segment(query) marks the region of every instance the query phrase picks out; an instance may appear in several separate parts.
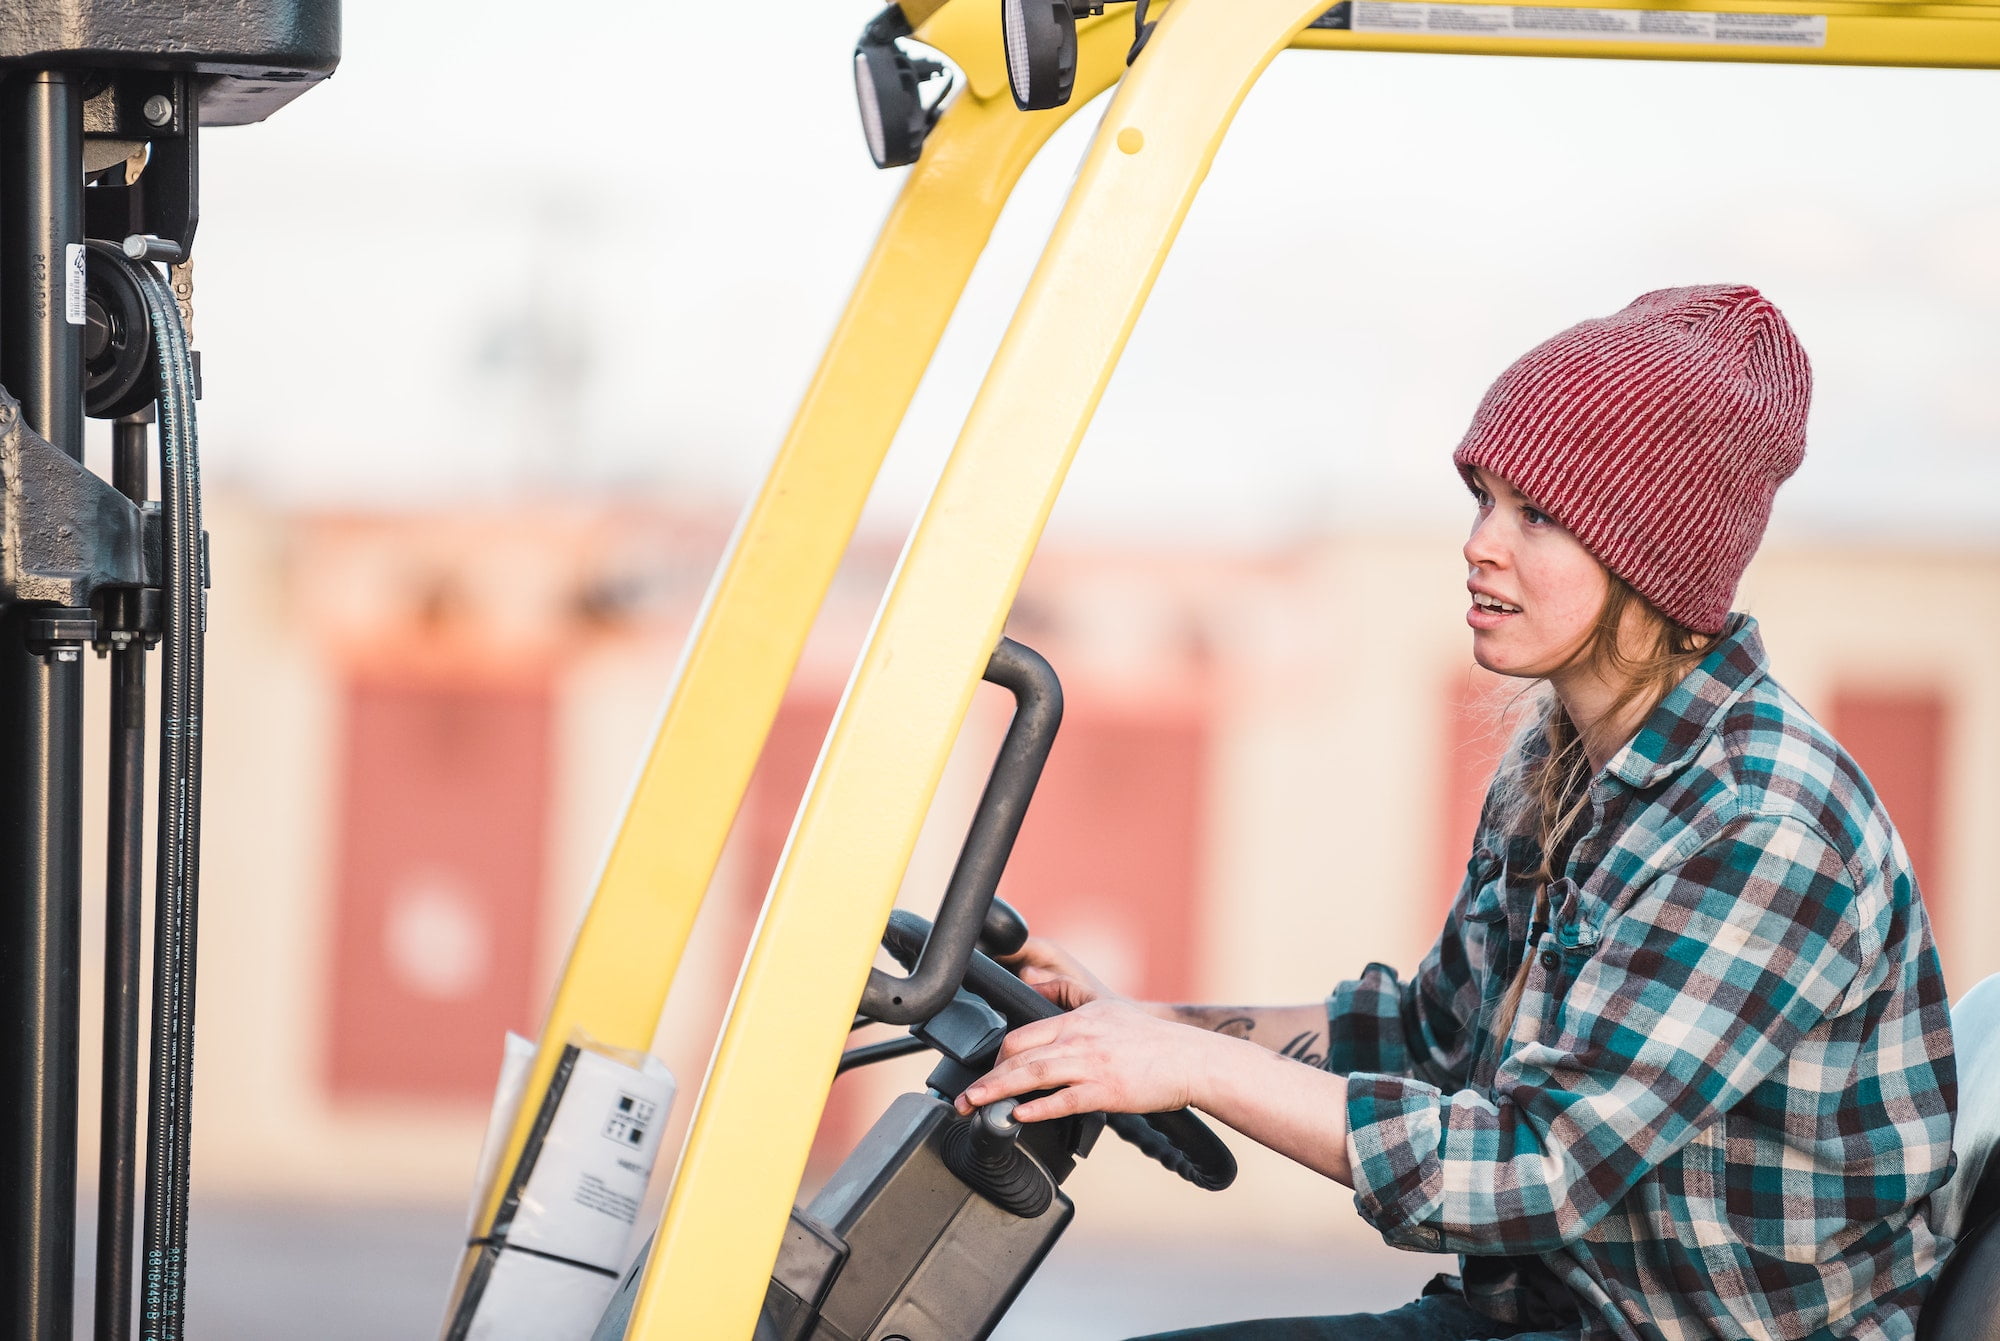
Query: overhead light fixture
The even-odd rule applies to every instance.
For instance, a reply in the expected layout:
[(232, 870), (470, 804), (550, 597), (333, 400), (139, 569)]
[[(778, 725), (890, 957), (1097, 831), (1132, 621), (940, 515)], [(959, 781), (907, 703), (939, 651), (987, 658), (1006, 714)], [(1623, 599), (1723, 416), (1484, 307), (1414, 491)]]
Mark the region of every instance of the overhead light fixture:
[(903, 45), (912, 32), (899, 6), (892, 4), (867, 25), (856, 45), (853, 58), (857, 100), (865, 139), (877, 168), (901, 167), (916, 162), (926, 137), (941, 114), (957, 81), (952, 68), (942, 60), (913, 52)]

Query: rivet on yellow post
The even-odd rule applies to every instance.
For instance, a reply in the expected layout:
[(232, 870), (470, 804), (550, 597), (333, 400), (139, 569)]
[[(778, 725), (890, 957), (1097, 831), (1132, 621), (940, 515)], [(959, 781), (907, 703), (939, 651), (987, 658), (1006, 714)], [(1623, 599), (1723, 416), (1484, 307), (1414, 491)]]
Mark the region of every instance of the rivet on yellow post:
[[(1013, 107), (1002, 80), (995, 98), (968, 91), (939, 120), (896, 202), (762, 489), (745, 516), (698, 616), (655, 735), (554, 994), (527, 1092), (540, 1093), (574, 1030), (628, 1050), (648, 1048), (702, 899), (809, 630), (857, 523), (875, 476), (991, 230), (1017, 179), (1048, 138), (1084, 101), (1112, 85), (1121, 71), (1130, 28), (1107, 18), (1080, 26), (1079, 96), (1074, 107), (1025, 116)], [(531, 1103), (518, 1116), (501, 1168), (514, 1167), (536, 1113)], [(489, 1231), (505, 1178), (487, 1192), (479, 1233)], [(859, 171), (867, 164), (858, 130), (853, 148)]]
[(627, 1335), (628, 1341), (746, 1341), (752, 1334), (804, 1160), (879, 936), (953, 741), (1075, 450), (1182, 220), (1240, 102), (1275, 53), (1326, 6), (1326, 0), (1175, 0), (1107, 110), (1108, 126), (1144, 128), (1144, 153), (1122, 152), (1107, 134), (1097, 137), (930, 504), (910, 543), (843, 704), (777, 876), (708, 1076)]

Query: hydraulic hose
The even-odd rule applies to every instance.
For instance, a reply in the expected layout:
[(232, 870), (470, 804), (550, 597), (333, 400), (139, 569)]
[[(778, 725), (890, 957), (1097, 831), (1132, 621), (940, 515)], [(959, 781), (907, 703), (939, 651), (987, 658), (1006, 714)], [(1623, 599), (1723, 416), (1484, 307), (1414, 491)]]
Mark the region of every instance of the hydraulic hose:
[[(137, 617), (126, 620), (131, 639), (111, 652), (110, 775), (108, 797), (103, 1044), (94, 1341), (130, 1341), (131, 1331), (138, 1098), (145, 785), (146, 650), (139, 638)], [(130, 415), (114, 423), (112, 484), (136, 503), (144, 503), (148, 487), (150, 448), (145, 416)], [(126, 591), (131, 616), (140, 613), (139, 593)]]
[(158, 868), (156, 882), (149, 1110), (142, 1241), (141, 1341), (181, 1341), (184, 1319), (197, 942), (205, 609), (205, 573), (194, 396), (195, 370), (177, 304), (165, 280), (153, 266), (113, 251), (110, 258), (127, 267), (144, 298), (154, 345), (157, 374), (163, 549)]

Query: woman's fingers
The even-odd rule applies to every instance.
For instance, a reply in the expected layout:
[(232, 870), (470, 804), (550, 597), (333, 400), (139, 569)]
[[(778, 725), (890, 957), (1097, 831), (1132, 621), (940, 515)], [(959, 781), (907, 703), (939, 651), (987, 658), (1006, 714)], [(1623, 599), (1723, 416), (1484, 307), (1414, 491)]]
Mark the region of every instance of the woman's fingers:
[(1053, 1093), (1018, 1105), (1014, 1111), (1015, 1118), (1022, 1122), (1036, 1122), (1060, 1118), (1080, 1113), (1093, 1112), (1108, 1106), (1106, 1100), (1099, 1095), (1099, 1087), (1087, 1083), (1066, 1087)]
[(1034, 1091), (1074, 1085), (1089, 1078), (1093, 1069), (1088, 1059), (1053, 1046), (1022, 1054), (1001, 1062), (959, 1096), (956, 1105), (961, 1114), (970, 1112), (972, 1108)]
[(1100, 1000), (1058, 1017), (1031, 1023), (1011, 1032), (1003, 1041), (994, 1068), (960, 1095), (956, 1105), (961, 1113), (1005, 1097), (1052, 1090), (1067, 1096), (1052, 1105), (1039, 1098), (1015, 1110), (1021, 1121), (1034, 1121), (1084, 1111), (1153, 1112), (1189, 1105), (1200, 1052), (1214, 1036), (1157, 1019), (1125, 1001)]
[(1047, 1020), (1035, 1021), (1011, 1031), (1003, 1040), (998, 1055), (1004, 1060), (1031, 1049), (1047, 1046), (1055, 1042), (1065, 1034), (1067, 1021), (1061, 1018), (1052, 1018)]
[(1030, 981), (1029, 985), (1046, 999), (1066, 1010), (1075, 1010), (1097, 998), (1097, 994), (1077, 979), (1065, 976), (1047, 976), (1038, 981)]
[(1058, 945), (1042, 937), (1030, 936), (1017, 953), (997, 957), (999, 962), (1017, 970), (1028, 968), (1060, 973), (1067, 966), (1068, 956)]

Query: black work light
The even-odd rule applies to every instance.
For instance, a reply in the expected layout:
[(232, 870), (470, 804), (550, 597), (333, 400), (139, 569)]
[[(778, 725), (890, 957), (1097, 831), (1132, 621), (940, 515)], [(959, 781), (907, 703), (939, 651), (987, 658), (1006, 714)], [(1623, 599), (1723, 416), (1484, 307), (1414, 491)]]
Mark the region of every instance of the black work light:
[(1024, 111), (1052, 109), (1066, 104), (1072, 94), (1077, 60), (1076, 19), (1081, 15), (1103, 13), (1103, 0), (1002, 0), (1002, 27), (1010, 88), (1017, 106)]
[(901, 43), (912, 34), (900, 8), (893, 4), (867, 25), (854, 50), (854, 76), (860, 117), (871, 157), (879, 169), (914, 164), (924, 141), (942, 111), (955, 82), (951, 69), (945, 62), (911, 54)]

